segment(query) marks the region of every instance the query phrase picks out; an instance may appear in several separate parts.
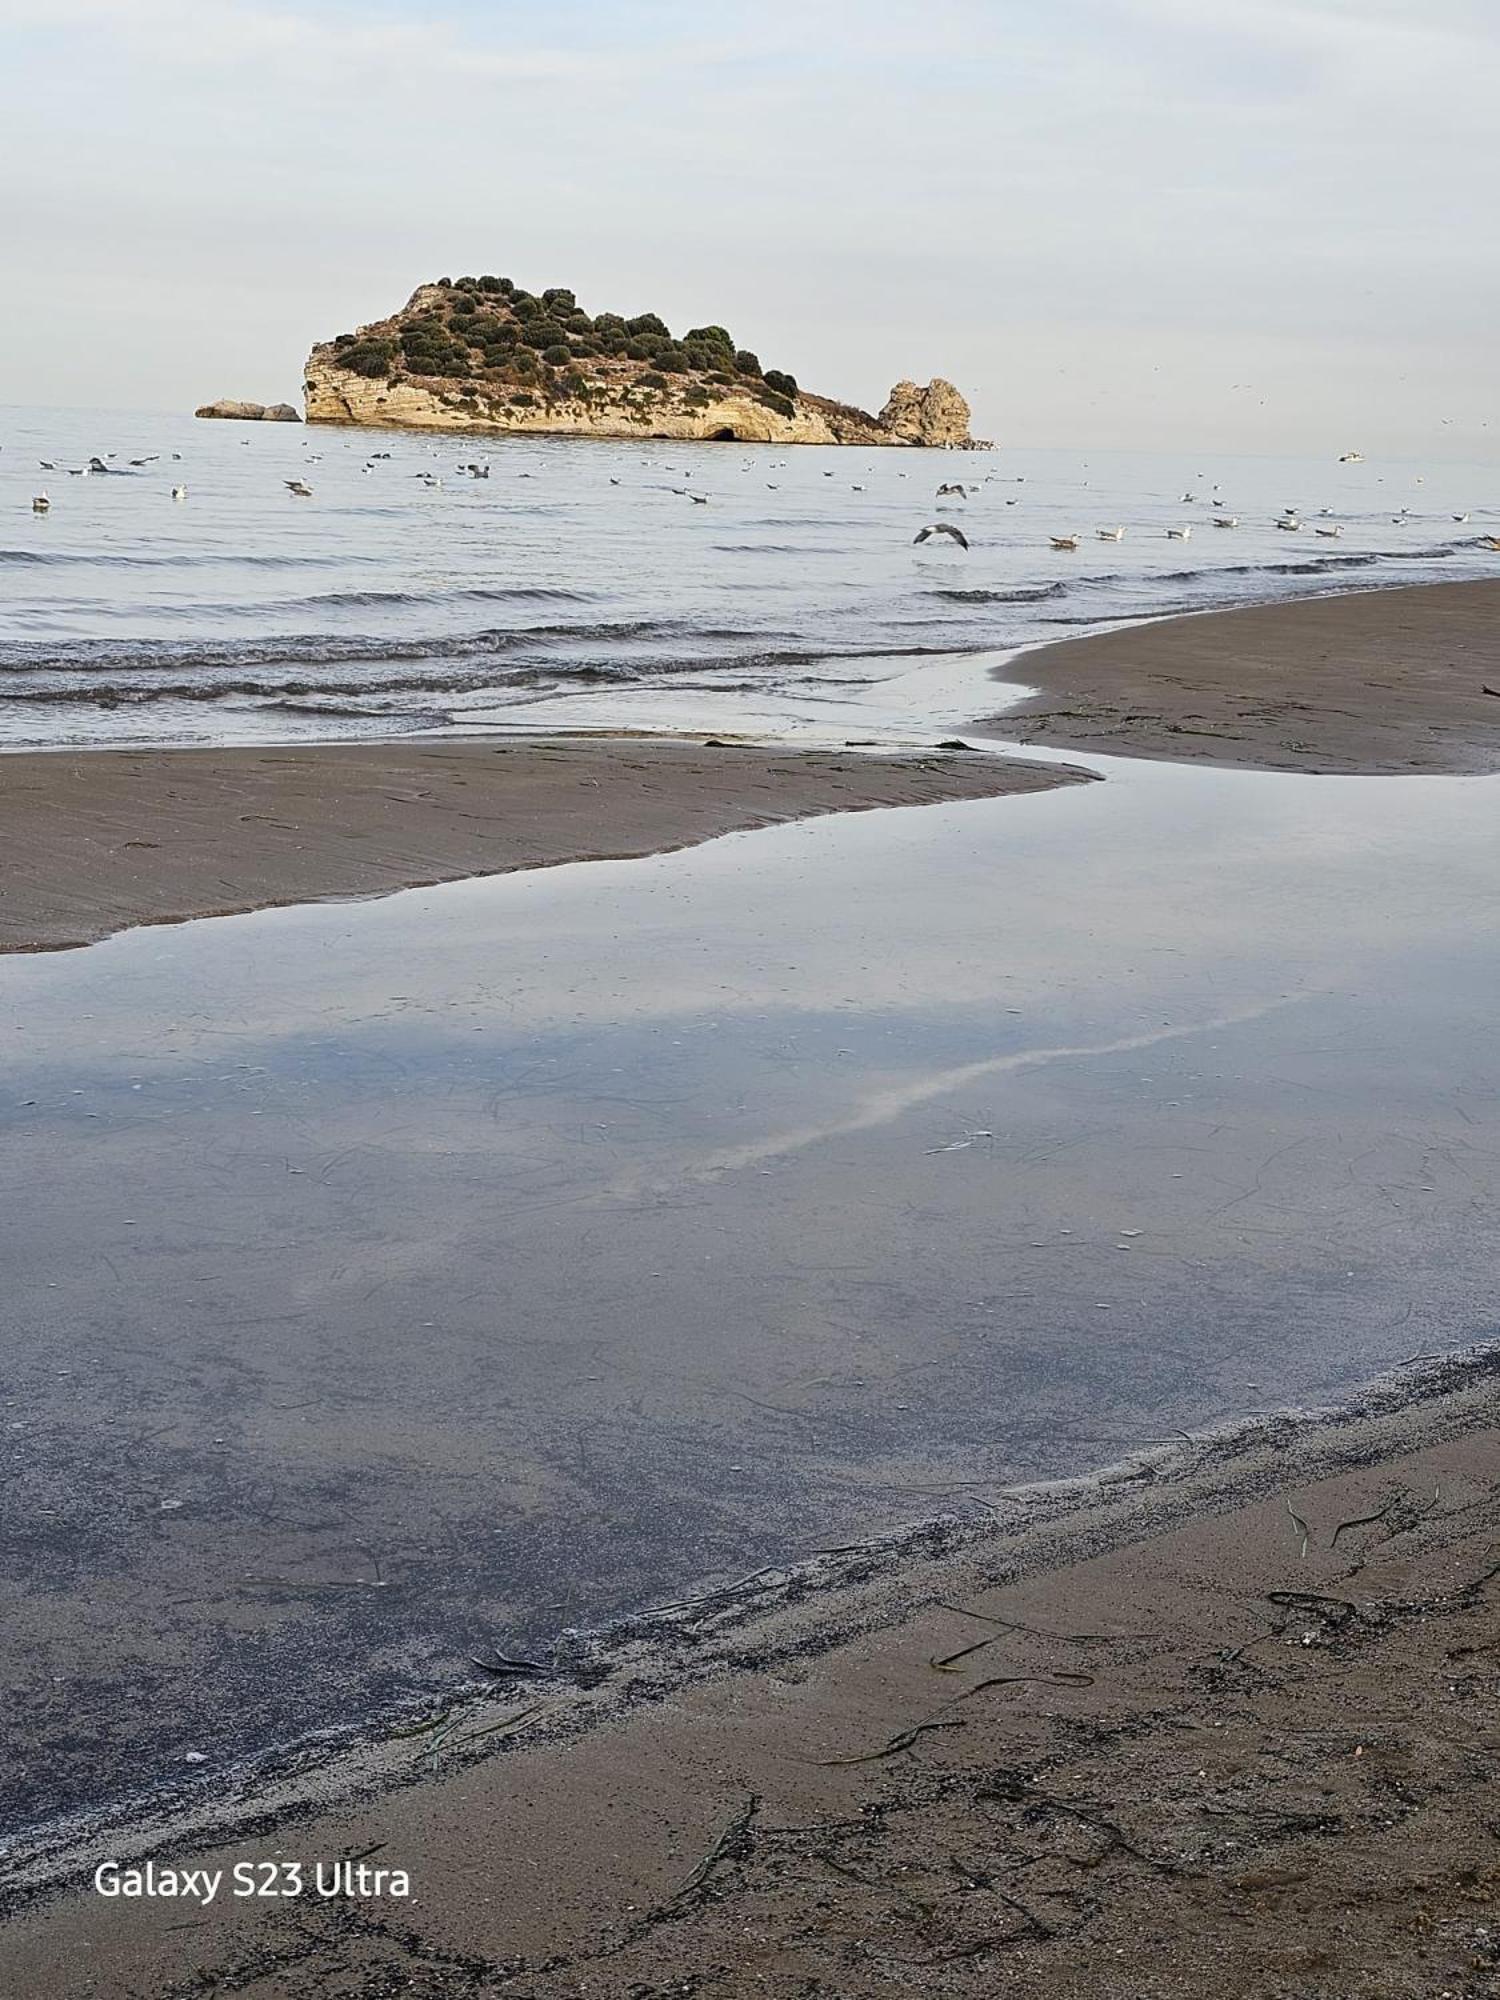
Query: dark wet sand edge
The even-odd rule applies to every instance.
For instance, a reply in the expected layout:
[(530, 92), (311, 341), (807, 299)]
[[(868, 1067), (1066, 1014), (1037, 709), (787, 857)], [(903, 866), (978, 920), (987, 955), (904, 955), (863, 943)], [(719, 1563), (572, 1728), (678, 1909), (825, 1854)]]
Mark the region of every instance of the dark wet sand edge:
[(1073, 768), (943, 750), (880, 754), (632, 738), (421, 740), (354, 745), (23, 752), (0, 756), (0, 952), (69, 948), (123, 929), (301, 902), (363, 898), (456, 879), (592, 859), (631, 859), (801, 817), (1007, 795), (1086, 781), (1091, 774)]
[[(400, 1975), (455, 1994), (657, 1991), (634, 1981), (709, 1978), (722, 1967), (823, 1979), (844, 1996), (881, 1995), (894, 1952), (943, 1974), (952, 1995), (1434, 1992), (1472, 1962), (1499, 1870), (1492, 1829), (1500, 1788), (1487, 1743), (1500, 1447), (1494, 1350), (1386, 1379), (1348, 1411), (1266, 1421), (1183, 1447), (1150, 1447), (1095, 1479), (992, 1497), (993, 1523), (934, 1525), (616, 1628), (608, 1652), (574, 1657), (582, 1678), (474, 1694), (435, 1757), (423, 1739), (376, 1740), (320, 1771), (294, 1767), (254, 1789), (190, 1790), (133, 1829), (100, 1829), (37, 1866), (53, 1896), (20, 1907), (24, 1857), (13, 1852), (0, 1968), (15, 1991), (150, 1996), (228, 1984), (255, 1995), (367, 1995)], [(256, 1856), (353, 1854), (376, 1844), (418, 1887), (414, 1903), (197, 1909), (102, 1902), (84, 1885), (104, 1854), (200, 1867)], [(455, 1739), (536, 1708), (529, 1720), (467, 1746)], [(1433, 1985), (1365, 1983), (1405, 1970)]]
[(1484, 774), (1500, 769), (1500, 580), (1360, 591), (1151, 621), (1102, 635), (1074, 637), (1027, 651), (994, 672), (997, 680), (1022, 683), (1037, 692), (981, 725), (987, 734), (1010, 743), (1123, 756), (1326, 774)]

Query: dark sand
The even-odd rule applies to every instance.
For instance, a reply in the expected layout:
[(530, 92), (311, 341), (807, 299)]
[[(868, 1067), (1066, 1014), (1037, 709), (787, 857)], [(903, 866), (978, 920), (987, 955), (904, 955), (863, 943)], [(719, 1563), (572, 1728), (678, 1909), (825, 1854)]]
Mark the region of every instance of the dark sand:
[(1037, 649), (996, 675), (1037, 689), (1036, 695), (986, 725), (1008, 741), (1120, 755), (1326, 773), (1484, 773), (1500, 771), (1500, 691), (1500, 648), (1500, 582), (1473, 582), (1349, 595), (1171, 619)]
[[(667, 1996), (1059, 1996), (1222, 1996), (1222, 2000), (1412, 2000), (1493, 1994), (1500, 1976), (1500, 1803), (1495, 1714), (1499, 1446), (1490, 1363), (1429, 1400), (1323, 1426), (1269, 1423), (1235, 1441), (1140, 1457), (1111, 1481), (1008, 1505), (958, 1550), (830, 1558), (832, 1588), (808, 1595), (784, 1577), (643, 1621), (598, 1686), (533, 1683), (459, 1711), (450, 1733), (383, 1741), (341, 1774), (342, 1796), (248, 1824), (226, 1842), (223, 1796), (194, 1824), (93, 1844), (58, 1899), (18, 1913), (0, 1941), (0, 1986), (38, 1996), (242, 1995), (247, 2000), (394, 1996)], [(410, 1871), (412, 1900), (120, 1904), (79, 1888), (99, 1856), (154, 1851), (162, 1865), (225, 1867), (243, 1859), (352, 1855), (378, 1848), (370, 1862)]]
[(254, 749), (19, 753), (0, 758), (0, 952), (79, 946), (135, 924), (170, 922), (282, 904), (374, 896), (407, 887), (579, 860), (641, 856), (756, 827), (827, 813), (997, 796), (1084, 781), (1087, 772), (938, 750), (892, 756), (628, 739), (486, 740)]

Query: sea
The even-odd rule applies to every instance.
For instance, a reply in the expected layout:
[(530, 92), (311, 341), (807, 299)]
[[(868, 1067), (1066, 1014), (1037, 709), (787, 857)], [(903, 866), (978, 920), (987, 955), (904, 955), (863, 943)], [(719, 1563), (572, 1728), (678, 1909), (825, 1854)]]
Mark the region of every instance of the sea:
[[(1498, 573), (1500, 480), (1482, 465), (1170, 453), (878, 450), (430, 435), (216, 421), (150, 414), (6, 409), (0, 421), (0, 747), (271, 743), (494, 731), (705, 730), (829, 743), (922, 741), (986, 712), (986, 670), (1019, 649), (1101, 626), (1232, 604)], [(916, 535), (939, 521), (959, 528), (967, 543)], [(1078, 535), (1077, 551), (1054, 551), (1051, 538)], [(1290, 508), (1304, 526), (1276, 528)]]

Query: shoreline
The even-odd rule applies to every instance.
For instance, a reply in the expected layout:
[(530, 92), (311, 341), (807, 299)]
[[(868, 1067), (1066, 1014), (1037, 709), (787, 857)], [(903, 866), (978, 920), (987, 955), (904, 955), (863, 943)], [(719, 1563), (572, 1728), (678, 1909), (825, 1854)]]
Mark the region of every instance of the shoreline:
[(1500, 771), (1500, 669), (1500, 580), (1369, 590), (1160, 618), (1029, 648), (990, 672), (992, 682), (1023, 676), (1028, 692), (1015, 706), (971, 725), (965, 750), (829, 748), (640, 735), (401, 737), (372, 742), (241, 747), (31, 749), (0, 755), (0, 842), (10, 858), (0, 890), (0, 953), (76, 948), (129, 928), (315, 901), (355, 900), (460, 879), (595, 859), (633, 859), (803, 817), (1019, 794), (1098, 779), (1079, 765), (1025, 762), (1026, 747), (1322, 775), (1485, 774)]
[(599, 859), (631, 859), (678, 849), (723, 835), (828, 814), (1006, 796), (1092, 781), (1093, 774), (1075, 767), (935, 748), (892, 754), (621, 736), (568, 738), (398, 739), (379, 744), (296, 745), (262, 749), (120, 749), (16, 752), (0, 757), (0, 846), (8, 857), (0, 892), (0, 953), (75, 948), (138, 925), (174, 923), (289, 904), (360, 899), (465, 878)]
[[(626, 1994), (647, 1979), (714, 1980), (714, 1966), (774, 1979), (820, 1980), (851, 2000), (888, 1993), (892, 1962), (951, 1995), (1158, 1993), (1414, 1996), (1459, 1983), (1490, 1947), (1466, 1904), (1500, 1877), (1486, 1844), (1500, 1799), (1471, 1769), (1490, 1744), (1440, 1690), (1490, 1688), (1481, 1573), (1500, 1534), (1500, 1352), (1485, 1348), (1381, 1377), (1347, 1409), (1260, 1418), (1179, 1445), (1157, 1443), (1064, 1486), (995, 1490), (989, 1523), (929, 1521), (568, 1640), (568, 1676), (506, 1701), (479, 1687), (452, 1704), (473, 1746), (428, 1735), (294, 1743), (220, 1779), (211, 1800), (188, 1780), (128, 1848), (197, 1867), (234, 1826), (233, 1854), (416, 1854), (419, 1906), (210, 1914), (106, 1904), (73, 1889), (87, 1818), (66, 1823), (0, 1944), (19, 1991), (153, 1995), (223, 1978), (248, 1993), (370, 1996), (398, 1977), (429, 1993)], [(559, 796), (559, 763), (584, 793), (567, 824), (589, 820), (609, 770), (626, 769), (644, 837), (688, 801), (711, 819), (725, 775), (745, 780), (732, 803), (770, 825), (804, 778), (841, 792), (872, 768), (906, 788), (968, 783), (964, 798), (1087, 780), (1090, 772), (933, 752), (901, 758), (616, 739), (340, 746), (340, 760), (370, 766), (367, 822), (342, 828), (351, 842), (391, 829), (373, 795), (409, 754), (440, 760), (451, 784), (442, 802), (386, 798), (457, 827), (471, 804), (453, 793), (502, 758), (521, 758), (540, 813)], [(200, 759), (196, 811), (223, 813), (223, 767), (242, 785), (248, 755), (283, 800), (288, 776), (328, 753), (283, 751), (16, 753), (97, 774), (97, 759)], [(1350, 1747), (1348, 1716), (1379, 1708), (1387, 1650), (1417, 1698), (1417, 1754), (1386, 1719)], [(1153, 623), (1024, 657), (1098, 649), (1100, 678), (1121, 644), (1149, 646), (1169, 624), (1216, 631), (1232, 667), (1233, 621), (1261, 611)], [(326, 798), (309, 795), (308, 820), (262, 852), (266, 869), (308, 849), (323, 868), (333, 841)], [(1308, 1700), (1337, 1749), (1312, 1779), (1300, 1761)], [(944, 1648), (977, 1665), (950, 1697), (928, 1662)], [(122, 836), (153, 784), (124, 779), (114, 830)], [(1413, 1817), (1433, 1814), (1426, 1870), (1407, 1865)], [(1390, 592), (1264, 608), (1279, 619)], [(13, 1843), (0, 1894), (14, 1905), (25, 1869)], [(1108, 1642), (1110, 1673), (1066, 1648)], [(190, 851), (195, 826), (177, 799), (172, 821)], [(981, 1601), (967, 1628), (940, 1607)], [(1144, 1932), (1131, 1903), (1160, 1892)], [(1241, 1624), (1246, 1596), (1274, 1626)], [(1352, 733), (1350, 755), (1389, 753)], [(1500, 586), (1427, 586), (1409, 597)], [(116, 1810), (95, 1834), (122, 1841)], [(698, 825), (674, 846), (731, 829)], [(1293, 1671), (1325, 1675), (1311, 1695)], [(813, 1844), (783, 1845), (794, 1823)]]
[(1033, 647), (991, 676), (999, 682), (1022, 678), (1029, 692), (1017, 705), (987, 718), (982, 729), (1011, 746), (1324, 775), (1485, 775), (1500, 772), (1500, 700), (1491, 690), (1500, 689), (1500, 579), (1349, 591), (1164, 617)]
[[(1337, 1740), (1327, 1778), (1374, 1784), (1391, 1753), (1409, 1793), (1422, 1758), (1389, 1738), (1390, 1715), (1349, 1723), (1351, 1690), (1389, 1639), (1431, 1652), (1448, 1618), (1487, 1626), (1493, 1538), (1500, 1529), (1500, 1343), (1445, 1357), (1415, 1357), (1336, 1408), (1271, 1413), (1182, 1440), (1147, 1442), (1084, 1477), (993, 1492), (987, 1521), (944, 1517), (722, 1586), (575, 1638), (557, 1675), (457, 1694), (442, 1733), (387, 1715), (352, 1746), (293, 1746), (274, 1775), (249, 1771), (154, 1803), (68, 1821), (32, 1863), (4, 1867), (0, 1969), (38, 1995), (161, 1993), (260, 1971), (269, 1995), (366, 1995), (383, 1978), (469, 1961), (479, 1978), (419, 1990), (480, 1995), (503, 1977), (533, 1996), (577, 1990), (546, 1978), (566, 1966), (590, 1974), (589, 1992), (624, 1996), (651, 1967), (703, 1978), (748, 1931), (804, 1977), (838, 1968), (841, 1995), (885, 1995), (883, 1961), (852, 1948), (870, 1926), (899, 1928), (952, 1995), (1113, 1994), (1140, 1944), (1129, 1908), (1070, 1929), (1067, 1888), (1079, 1881), (1188, 1891), (1161, 1982), (1130, 1991), (1196, 1995), (1229, 1936), (1246, 1962), (1225, 1993), (1427, 1994), (1428, 1985), (1278, 1986), (1268, 1977), (1332, 1972), (1338, 1953), (1286, 1958), (1285, 1922), (1312, 1882), (1356, 1903), (1332, 1843), (1357, 1816), (1286, 1795), (1317, 1733)], [(345, 1901), (297, 1915), (243, 1903), (208, 1911), (102, 1901), (86, 1885), (99, 1859), (222, 1868), (249, 1857), (357, 1854), (384, 1841), (383, 1862), (412, 1870), (417, 1901), (365, 1915)], [(899, 1818), (926, 1843), (954, 1839), (954, 1795), (972, 1812), (975, 1791), (1038, 1840), (1022, 1908), (982, 1870), (914, 1915), (904, 1882), (871, 1869), (869, 1850)], [(829, 1847), (830, 1880), (756, 1881), (760, 1830), (786, 1822)], [(1117, 1772), (1114, 1790), (1065, 1780), (1070, 1762), (1140, 1762), (1144, 1745), (1154, 1788), (1186, 1762), (1211, 1767), (1211, 1799), (1170, 1797)], [(1481, 1849), (1499, 1785), (1486, 1772), (1469, 1816), (1445, 1814), (1444, 1836)], [(1435, 1854), (1386, 1914), (1403, 1927), (1444, 1880)], [(1226, 1929), (1212, 1930), (1204, 1883), (1233, 1907)], [(1458, 1978), (1460, 1965), (1427, 1952), (1419, 1978)], [(833, 1851), (857, 1827), (858, 1874)], [(1134, 1675), (1095, 1672), (1095, 1644)], [(1492, 1650), (1480, 1629), (1447, 1661)], [(1308, 1669), (1327, 1682), (1323, 1711), (1310, 1702)], [(1357, 1831), (1408, 1836), (1367, 1813)], [(963, 1936), (976, 1903), (987, 1907), (981, 1936)], [(1412, 1681), (1418, 1711), (1437, 1700), (1426, 1680)], [(1011, 1790), (986, 1790), (999, 1761)], [(1147, 1951), (1134, 1977), (1161, 1976)], [(1163, 1666), (1182, 1653), (1180, 1688)], [(1392, 1596), (1418, 1578), (1424, 1597)]]

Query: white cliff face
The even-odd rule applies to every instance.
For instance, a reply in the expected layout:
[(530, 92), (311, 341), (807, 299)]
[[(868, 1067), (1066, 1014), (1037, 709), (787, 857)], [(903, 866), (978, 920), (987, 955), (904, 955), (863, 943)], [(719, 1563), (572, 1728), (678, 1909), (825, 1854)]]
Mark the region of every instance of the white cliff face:
[[(477, 433), (559, 434), (789, 444), (834, 444), (844, 442), (887, 442), (873, 421), (838, 428), (814, 402), (798, 397), (790, 418), (746, 395), (729, 392), (701, 404), (687, 405), (680, 392), (644, 392), (624, 387), (586, 398), (562, 398), (545, 402), (525, 391), (492, 390), (480, 382), (443, 382), (403, 375), (393, 380), (372, 379), (338, 368), (324, 350), (316, 350), (308, 362), (304, 385), (308, 423), (430, 429)], [(839, 435), (843, 428), (860, 430), (862, 435)]]

